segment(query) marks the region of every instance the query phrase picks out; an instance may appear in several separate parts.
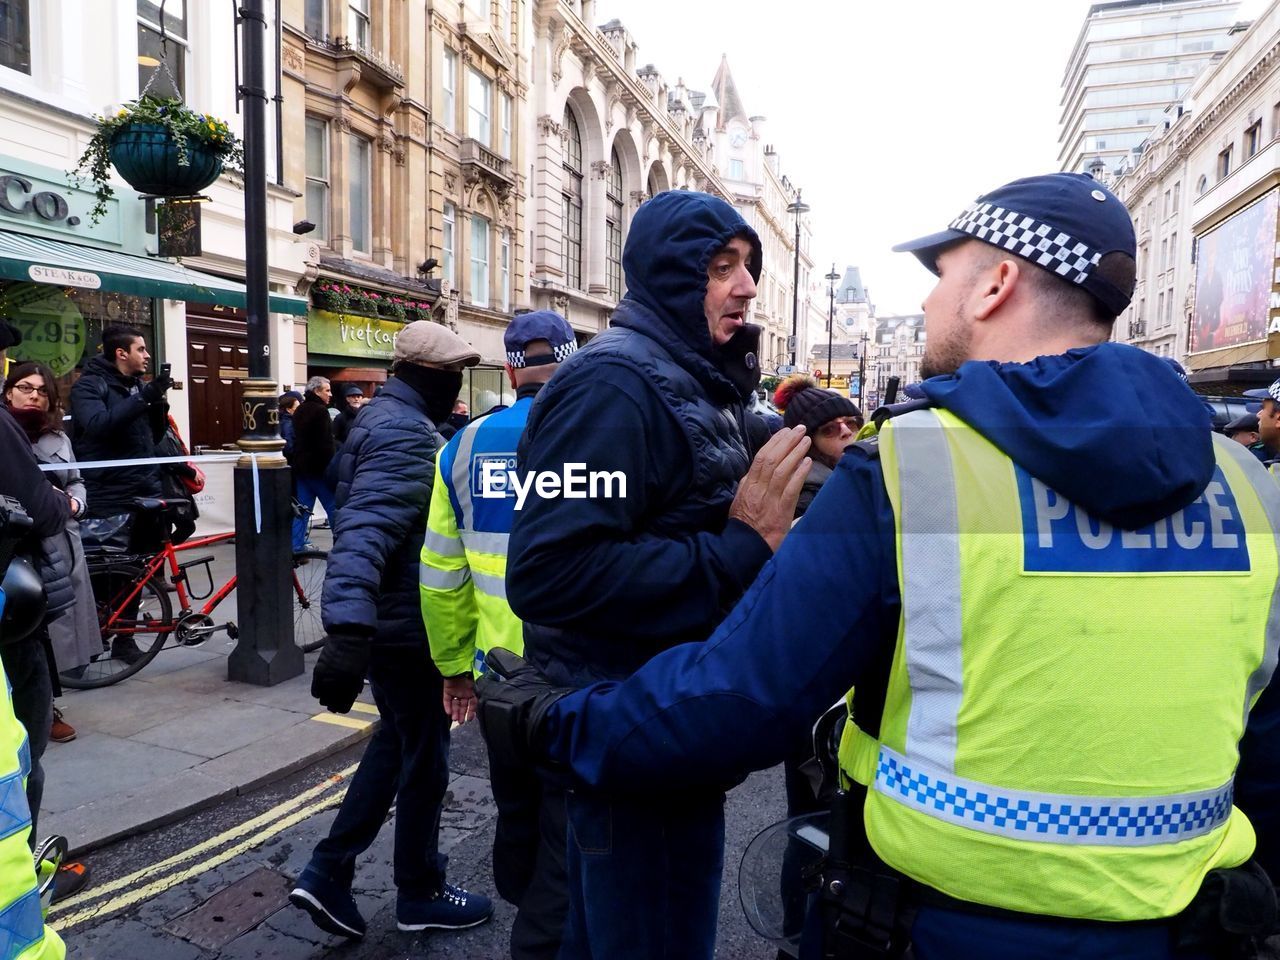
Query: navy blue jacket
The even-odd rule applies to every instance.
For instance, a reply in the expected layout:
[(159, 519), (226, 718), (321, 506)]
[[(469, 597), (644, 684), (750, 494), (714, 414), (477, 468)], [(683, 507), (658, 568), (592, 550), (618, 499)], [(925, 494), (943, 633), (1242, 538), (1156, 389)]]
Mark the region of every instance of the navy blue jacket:
[(423, 397), (405, 382), (393, 376), (360, 414), (338, 456), (334, 546), (330, 553), (323, 593), (323, 622), (327, 631), (372, 635), (380, 645), (426, 645), (426, 637), (419, 604), (419, 564), (438, 451), (445, 444), (427, 414)]
[[(97, 353), (86, 362), (82, 374), (70, 391), (71, 439), (77, 460), (83, 462), (106, 460), (151, 458), (156, 455), (156, 444), (166, 435), (168, 406), (166, 402), (148, 403), (140, 393), (142, 378), (123, 376), (112, 362)], [(162, 492), (160, 467), (151, 465), (84, 470), (89, 517), (104, 517), (131, 512), (134, 497), (159, 497)]]
[[(658, 655), (624, 683), (601, 683), (563, 698), (548, 714), (549, 755), (586, 783), (610, 790), (723, 782), (780, 762), (822, 711), (857, 686), (859, 725), (876, 733), (901, 609), (895, 566), (894, 521), (878, 459), (853, 446), (747, 594), (707, 643), (683, 645)], [(928, 398), (976, 428), (1022, 466), (1067, 497), (1120, 527), (1133, 528), (1171, 514), (1194, 500), (1211, 478), (1214, 464), (1208, 415), (1196, 396), (1159, 360), (1129, 346), (1105, 344), (1023, 364), (967, 363), (956, 374), (923, 383)], [(990, 957), (1062, 956), (1161, 957), (1140, 944), (1150, 943), (1150, 929), (1123, 925), (1074, 926), (1029, 918), (1011, 938), (1006, 920), (965, 915), (949, 927), (942, 911), (946, 937), (971, 936), (984, 947), (971, 955)], [(1241, 749), (1235, 800), (1258, 828), (1258, 860), (1280, 876), (1280, 697), (1272, 684), (1255, 705)], [(1127, 416), (1133, 408), (1147, 411), (1141, 422)]]
[(759, 247), (754, 232), (727, 203), (699, 193), (671, 192), (648, 201), (634, 220), (623, 257), (629, 291), (612, 317), (612, 328), (569, 357), (535, 399), (519, 450), (519, 471), (561, 472), (566, 463), (585, 464), (588, 471), (620, 472), (626, 479), (626, 497), (573, 499), (530, 497), (515, 517), (508, 556), (507, 596), (513, 610), (525, 623), (525, 655), (558, 683), (575, 685), (627, 676), (654, 653), (678, 643), (705, 639), (746, 589), (772, 553), (757, 532), (727, 515), (738, 483), (750, 464), (751, 449), (741, 388), (728, 372), (732, 362), (713, 346), (703, 308), (709, 258), (737, 235)]

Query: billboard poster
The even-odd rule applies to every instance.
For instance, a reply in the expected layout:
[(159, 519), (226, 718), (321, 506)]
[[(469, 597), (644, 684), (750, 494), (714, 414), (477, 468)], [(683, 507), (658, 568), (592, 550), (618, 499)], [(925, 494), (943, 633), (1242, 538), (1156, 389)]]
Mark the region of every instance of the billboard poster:
[(1275, 264), (1277, 206), (1277, 191), (1273, 190), (1261, 199), (1235, 214), (1199, 239), (1196, 269), (1196, 293), (1190, 340), (1190, 352), (1196, 353), (1265, 340)]

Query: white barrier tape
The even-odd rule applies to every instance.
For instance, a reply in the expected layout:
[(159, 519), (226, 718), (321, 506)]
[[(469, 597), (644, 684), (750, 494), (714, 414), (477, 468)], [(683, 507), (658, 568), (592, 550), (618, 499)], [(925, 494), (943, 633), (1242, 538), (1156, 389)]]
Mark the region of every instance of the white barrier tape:
[[(184, 463), (229, 463), (239, 461), (245, 454), (235, 453), (174, 457), (126, 459), (64, 463), (38, 463), (39, 470), (46, 472), (60, 471), (69, 469), (86, 470)], [(258, 453), (249, 453), (252, 475), (255, 523), (256, 533), (262, 534), (262, 509), (258, 461)]]
[[(236, 453), (227, 454), (154, 458), (142, 458), (63, 463), (44, 463), (38, 464), (40, 471), (51, 472), (73, 469), (84, 470), (180, 463), (219, 462), (233, 462), (239, 460), (242, 454)], [(257, 454), (249, 454), (256, 462)]]
[(260, 535), (262, 531), (262, 517), (257, 455), (252, 453), (251, 460), (252, 480), (255, 517), (255, 532)]

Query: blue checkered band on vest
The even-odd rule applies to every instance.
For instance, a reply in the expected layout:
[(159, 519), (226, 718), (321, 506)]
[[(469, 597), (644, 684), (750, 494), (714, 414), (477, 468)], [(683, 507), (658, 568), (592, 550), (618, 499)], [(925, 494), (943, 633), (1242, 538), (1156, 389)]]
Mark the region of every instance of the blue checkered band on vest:
[(1213, 789), (1180, 795), (1126, 798), (1110, 798), (1033, 793), (991, 786), (932, 769), (882, 746), (879, 755), (874, 790), (920, 812), (962, 827), (1021, 840), (1070, 844), (1142, 846), (1170, 843), (1209, 833), (1226, 823), (1232, 811), (1233, 783)]
[(1101, 259), (1101, 253), (1052, 226), (999, 206), (985, 202), (976, 205), (965, 211), (950, 224), (950, 229), (959, 230), (979, 239), (1009, 251), (1077, 284), (1083, 283)]

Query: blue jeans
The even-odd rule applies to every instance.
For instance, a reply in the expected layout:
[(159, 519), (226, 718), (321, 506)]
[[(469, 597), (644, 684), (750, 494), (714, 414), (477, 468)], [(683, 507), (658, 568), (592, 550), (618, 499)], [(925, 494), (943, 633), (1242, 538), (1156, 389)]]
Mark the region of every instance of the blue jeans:
[[(308, 511), (312, 510), (318, 497), (327, 515), (332, 528), (336, 512), (334, 492), (321, 476), (295, 473), (296, 489), (296, 497)], [(292, 547), (295, 552), (305, 549), (309, 516), (294, 517), (292, 524)]]
[(569, 907), (559, 959), (569, 960), (710, 960), (714, 953), (724, 851), (724, 794), (674, 794), (632, 799), (607, 798), (571, 790), (566, 796)]
[(370, 687), (381, 715), (379, 730), (371, 738), (327, 837), (319, 842), (306, 869), (329, 882), (350, 888), (356, 860), (374, 841), (395, 799), (394, 882), (402, 898), (427, 900), (440, 891), (445, 877), (445, 859), (438, 851), (439, 820), (448, 781), (449, 719), (441, 708), (442, 680), (425, 648), (373, 646), (369, 670)]

